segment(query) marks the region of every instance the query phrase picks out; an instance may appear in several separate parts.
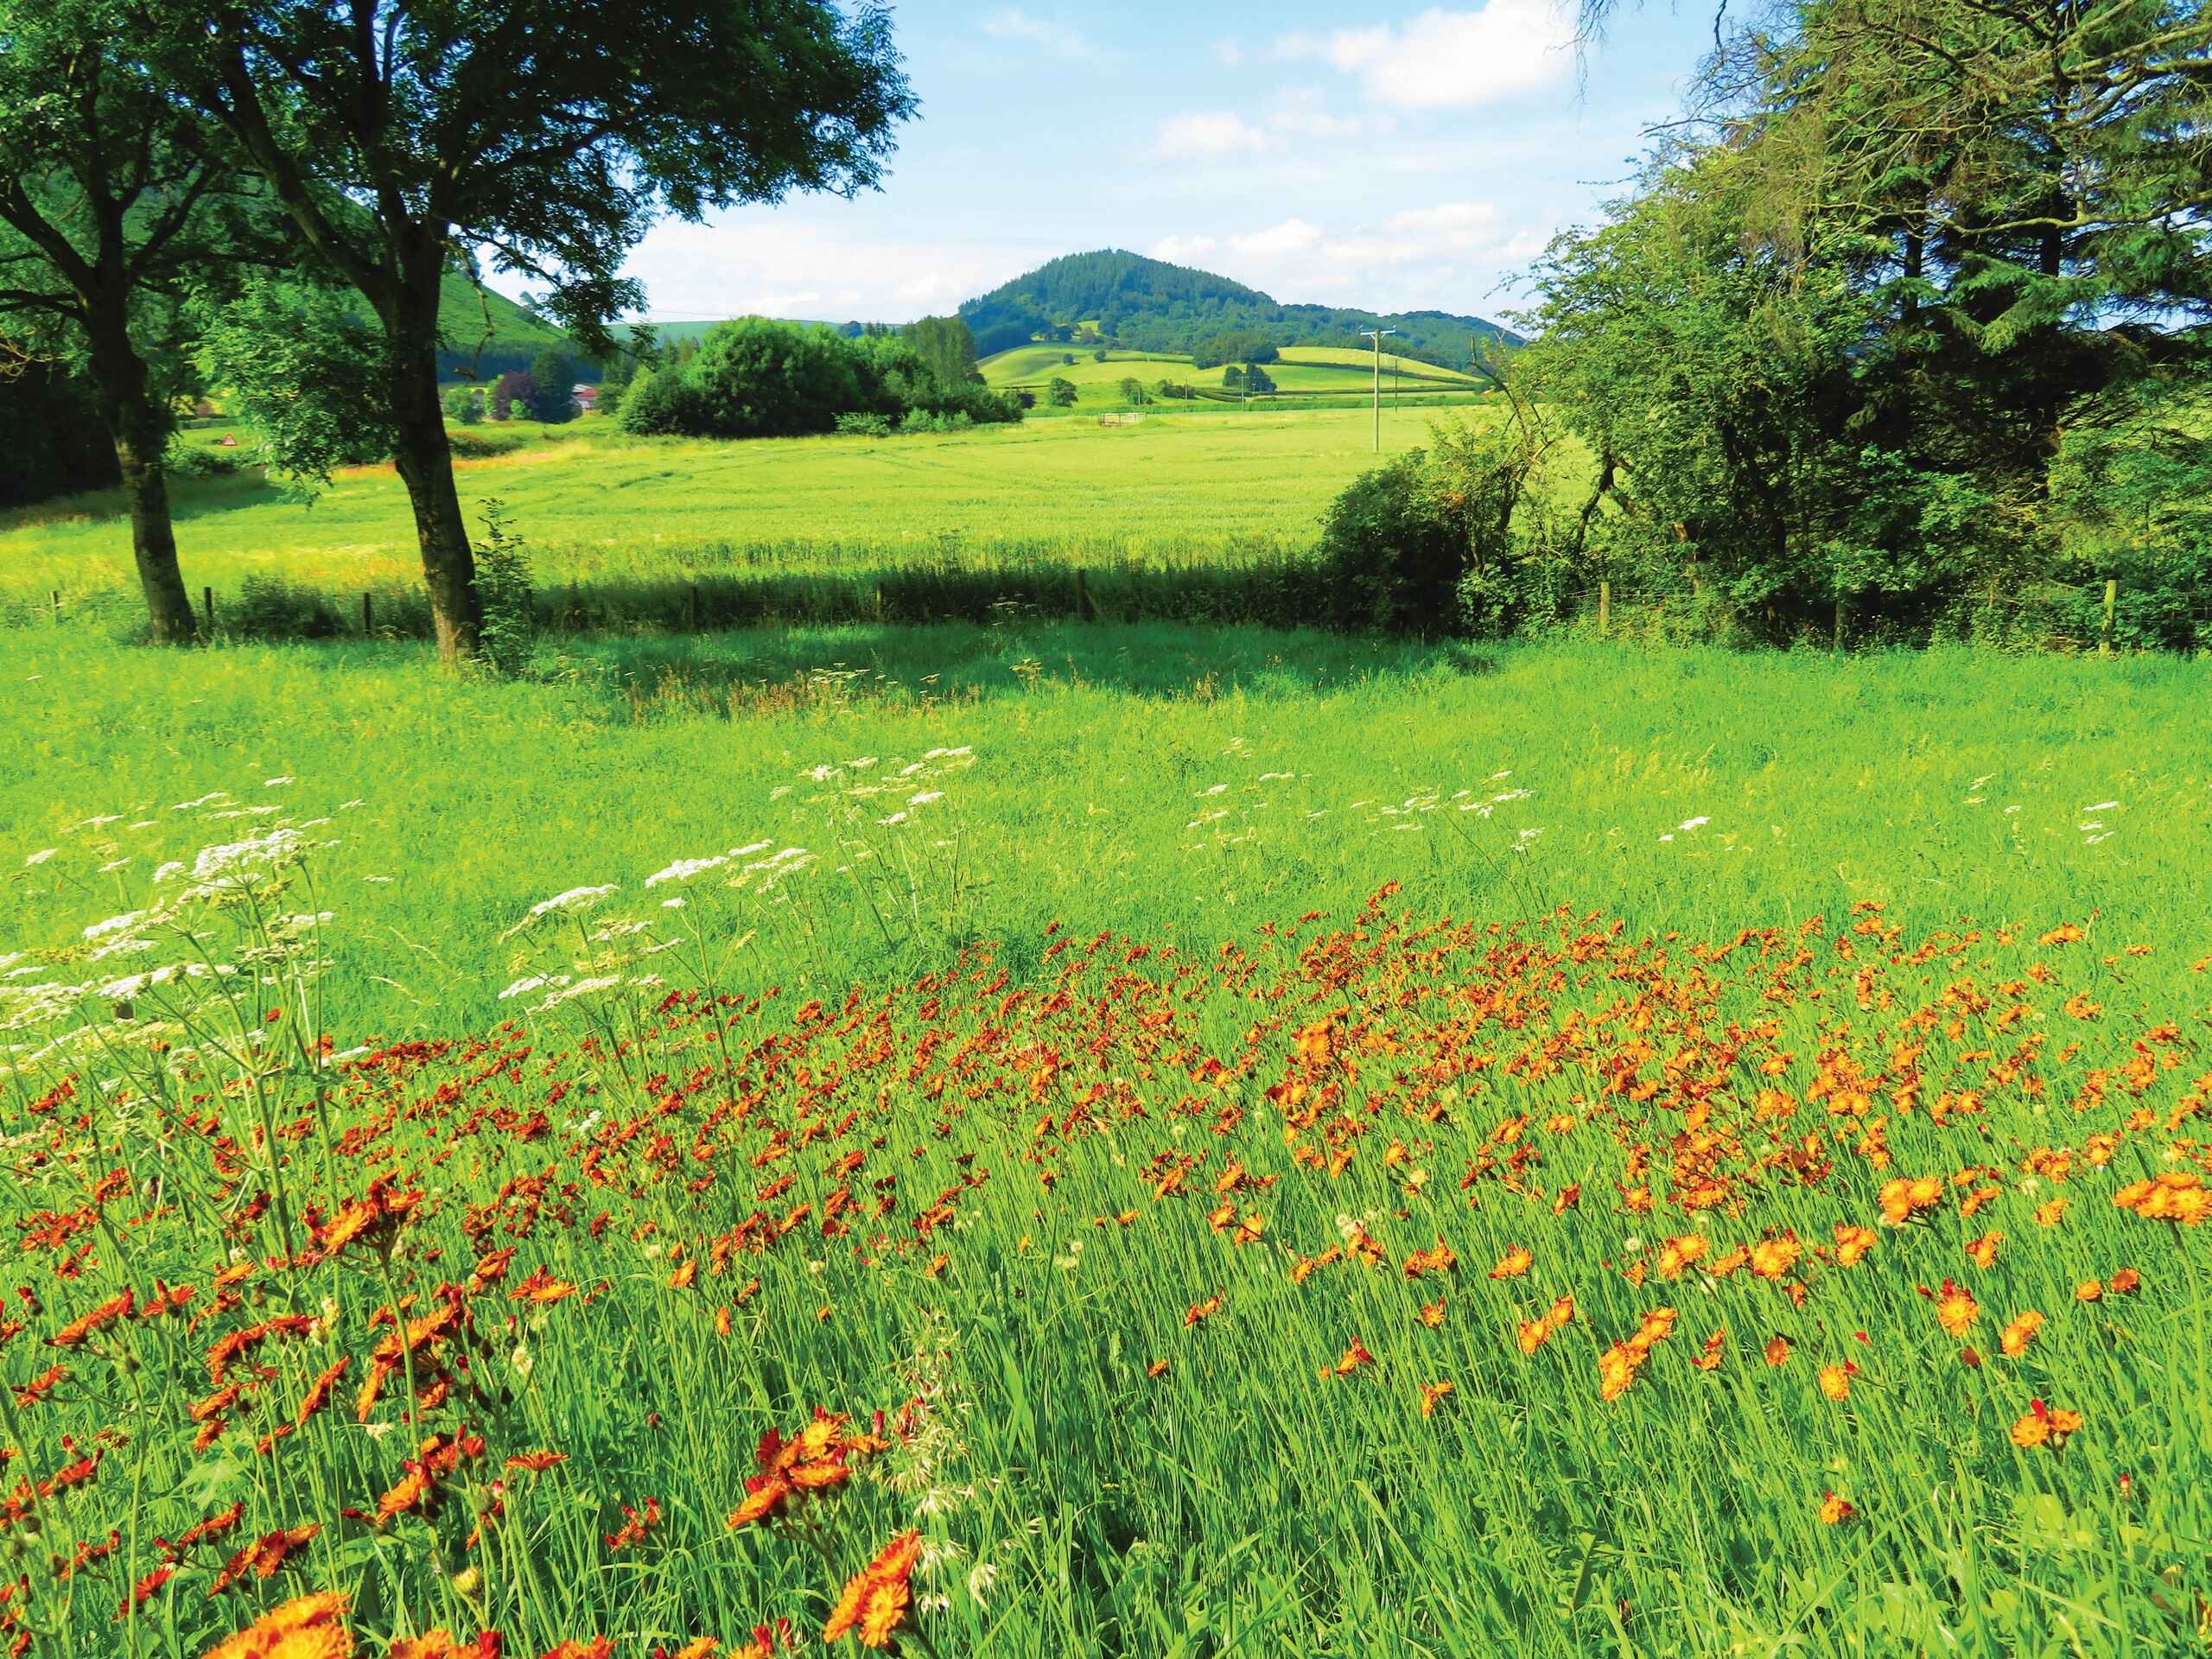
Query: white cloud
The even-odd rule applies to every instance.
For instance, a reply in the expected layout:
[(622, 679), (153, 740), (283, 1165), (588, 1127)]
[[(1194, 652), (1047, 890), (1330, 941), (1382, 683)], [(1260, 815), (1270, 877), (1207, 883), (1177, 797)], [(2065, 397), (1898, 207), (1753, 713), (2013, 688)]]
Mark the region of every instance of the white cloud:
[(1490, 0), (1476, 10), (1427, 10), (1402, 25), (1290, 35), (1276, 50), (1282, 58), (1323, 62), (1357, 79), (1367, 95), (1379, 103), (1411, 109), (1468, 107), (1557, 84), (1573, 71), (1573, 24), (1557, 0)]
[(1159, 124), (1149, 155), (1161, 160), (1185, 160), (1262, 151), (1269, 146), (1269, 135), (1230, 111), (1194, 111), (1166, 118)]
[(1284, 302), (1336, 303), (1388, 310), (1413, 307), (1483, 313), (1496, 308), (1491, 290), (1500, 275), (1540, 251), (1544, 238), (1541, 227), (1513, 226), (1495, 203), (1459, 200), (1398, 210), (1370, 221), (1330, 229), (1298, 216), (1242, 233), (1172, 235), (1154, 242), (1149, 251), (1159, 258), (1207, 268), (1262, 289)]
[(764, 208), (742, 208), (713, 215), (698, 226), (668, 220), (656, 226), (633, 252), (627, 270), (647, 285), (647, 315), (664, 321), (719, 319), (754, 314), (834, 321), (849, 320), (902, 321), (924, 315), (942, 314), (1065, 249), (995, 239), (972, 243), (903, 237), (889, 228), (873, 231)]
[(981, 26), (984, 34), (997, 39), (1024, 41), (1041, 48), (1058, 57), (1077, 60), (1094, 60), (1101, 56), (1096, 48), (1078, 33), (1065, 26), (1034, 17), (1017, 8), (1009, 8), (984, 19)]

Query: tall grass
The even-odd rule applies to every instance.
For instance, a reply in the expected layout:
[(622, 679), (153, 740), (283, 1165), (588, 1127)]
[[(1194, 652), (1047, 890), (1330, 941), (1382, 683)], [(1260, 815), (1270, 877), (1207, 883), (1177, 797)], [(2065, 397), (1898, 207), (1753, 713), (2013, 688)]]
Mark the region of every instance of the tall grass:
[(508, 929), (589, 971), (518, 985), (499, 1030), (349, 1047), (352, 986), (323, 967), (344, 823), (238, 829), (212, 800), (183, 817), (224, 837), (4, 995), (24, 1293), (0, 1399), (22, 1479), (4, 1512), (22, 1576), (0, 1618), (25, 1651), (190, 1656), (239, 1627), (327, 1630), (276, 1653), (370, 1651), (556, 1654), (810, 1650), (847, 1595), (900, 1651), (1042, 1655), (2176, 1653), (2202, 1641), (2207, 1405), (2200, 996), (2174, 927), (2137, 934), (2083, 913), (1917, 931), (1872, 905), (1736, 933), (1645, 938), (1596, 912), (1456, 924), (1404, 909), (1402, 891), (1198, 951), (1052, 925), (1009, 957), (978, 947), (925, 972), (810, 996), (714, 967), (729, 930), (805, 878), (921, 837), (960, 781), (940, 754), (895, 786), (882, 761), (823, 771), (841, 824), (815, 869), (760, 850), (664, 866), (653, 883), (545, 893)]

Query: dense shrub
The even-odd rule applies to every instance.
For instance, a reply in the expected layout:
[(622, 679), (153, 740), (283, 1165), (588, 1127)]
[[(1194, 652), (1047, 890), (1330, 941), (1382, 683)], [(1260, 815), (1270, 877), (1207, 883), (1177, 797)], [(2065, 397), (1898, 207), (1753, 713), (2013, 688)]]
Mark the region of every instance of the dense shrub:
[(164, 469), (171, 478), (207, 478), (233, 475), (244, 470), (248, 463), (244, 451), (226, 450), (179, 442), (173, 438), (164, 457)]
[(1465, 563), (1465, 543), (1440, 512), (1425, 486), (1426, 452), (1414, 449), (1357, 480), (1336, 498), (1324, 520), (1320, 545), (1332, 621), (1339, 627), (1424, 634), (1454, 631), (1459, 584)]
[[(706, 335), (696, 353), (639, 373), (621, 401), (622, 429), (639, 434), (735, 437), (810, 435), (843, 429), (846, 416), (872, 417), (889, 430), (947, 429), (950, 426), (1019, 420), (1023, 407), (1016, 398), (986, 387), (955, 342), (885, 333), (849, 339), (835, 330), (753, 318), (719, 326)], [(865, 423), (853, 429), (874, 431)]]

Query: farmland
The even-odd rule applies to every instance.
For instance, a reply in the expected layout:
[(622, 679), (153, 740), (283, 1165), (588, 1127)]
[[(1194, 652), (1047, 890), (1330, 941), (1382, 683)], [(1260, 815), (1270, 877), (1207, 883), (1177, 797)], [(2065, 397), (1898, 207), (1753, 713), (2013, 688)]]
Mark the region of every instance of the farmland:
[[(1071, 346), (1038, 345), (1014, 348), (985, 359), (979, 366), (991, 385), (1040, 391), (1052, 378), (1064, 378), (1077, 386), (1078, 408), (1126, 407), (1120, 383), (1135, 377), (1150, 391), (1161, 380), (1217, 390), (1223, 385), (1223, 368), (1195, 369), (1188, 355), (1109, 350), (1103, 359), (1078, 342)], [(1368, 397), (1371, 394), (1374, 363), (1370, 353), (1327, 346), (1282, 347), (1279, 360), (1266, 365), (1266, 372), (1285, 397)], [(1395, 395), (1462, 393), (1471, 399), (1480, 384), (1465, 372), (1385, 353), (1382, 364), (1382, 395), (1387, 404)]]
[[(785, 570), (887, 562), (1001, 557), (1072, 564), (1128, 556), (1175, 561), (1209, 556), (1238, 538), (1306, 543), (1332, 495), (1373, 462), (1366, 411), (1165, 413), (1153, 409), (1141, 425), (1116, 429), (1060, 420), (887, 441), (828, 436), (734, 445), (701, 441), (629, 439), (593, 423), (545, 429), (513, 423), (515, 432), (542, 439), (510, 454), (456, 464), (464, 504), (499, 498), (535, 552), (545, 582), (662, 577), (746, 563), (750, 548)], [(188, 582), (230, 595), (254, 572), (340, 591), (420, 585), (408, 499), (391, 467), (347, 470), (308, 508), (248, 474), (178, 481), (177, 542)], [(0, 594), (22, 606), (128, 591), (136, 582), (112, 495), (54, 503), (0, 516)], [(1425, 442), (1431, 411), (1386, 412), (1384, 440), (1392, 448)]]

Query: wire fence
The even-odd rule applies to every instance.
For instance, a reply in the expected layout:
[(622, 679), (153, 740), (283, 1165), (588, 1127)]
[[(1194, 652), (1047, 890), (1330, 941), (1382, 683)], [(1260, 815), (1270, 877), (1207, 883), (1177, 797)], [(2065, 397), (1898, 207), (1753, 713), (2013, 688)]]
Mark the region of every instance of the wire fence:
[[(530, 595), (531, 620), (544, 633), (708, 632), (770, 625), (1001, 623), (1014, 619), (1243, 624), (1285, 628), (1331, 626), (1335, 616), (1331, 578), (1320, 563), (1289, 549), (1261, 549), (1236, 558), (1165, 564), (1134, 557), (1081, 566), (1046, 559), (871, 563), (842, 569), (777, 569), (772, 563), (731, 572), (597, 579), (540, 585)], [(1508, 619), (1516, 633), (1563, 634), (1633, 644), (1823, 644), (1837, 650), (1945, 639), (2058, 652), (2212, 649), (2212, 591), (2151, 589), (2043, 579), (2018, 589), (1965, 592), (1908, 619), (1844, 594), (1822, 615), (1803, 605), (1747, 605), (1710, 583), (1594, 582), (1516, 595)], [(393, 581), (352, 593), (264, 575), (227, 590), (203, 585), (195, 596), (201, 626), (211, 637), (263, 640), (428, 639), (435, 632), (428, 593), (420, 584)], [(99, 624), (124, 637), (143, 622), (137, 595), (121, 589), (0, 597), (0, 626)]]

